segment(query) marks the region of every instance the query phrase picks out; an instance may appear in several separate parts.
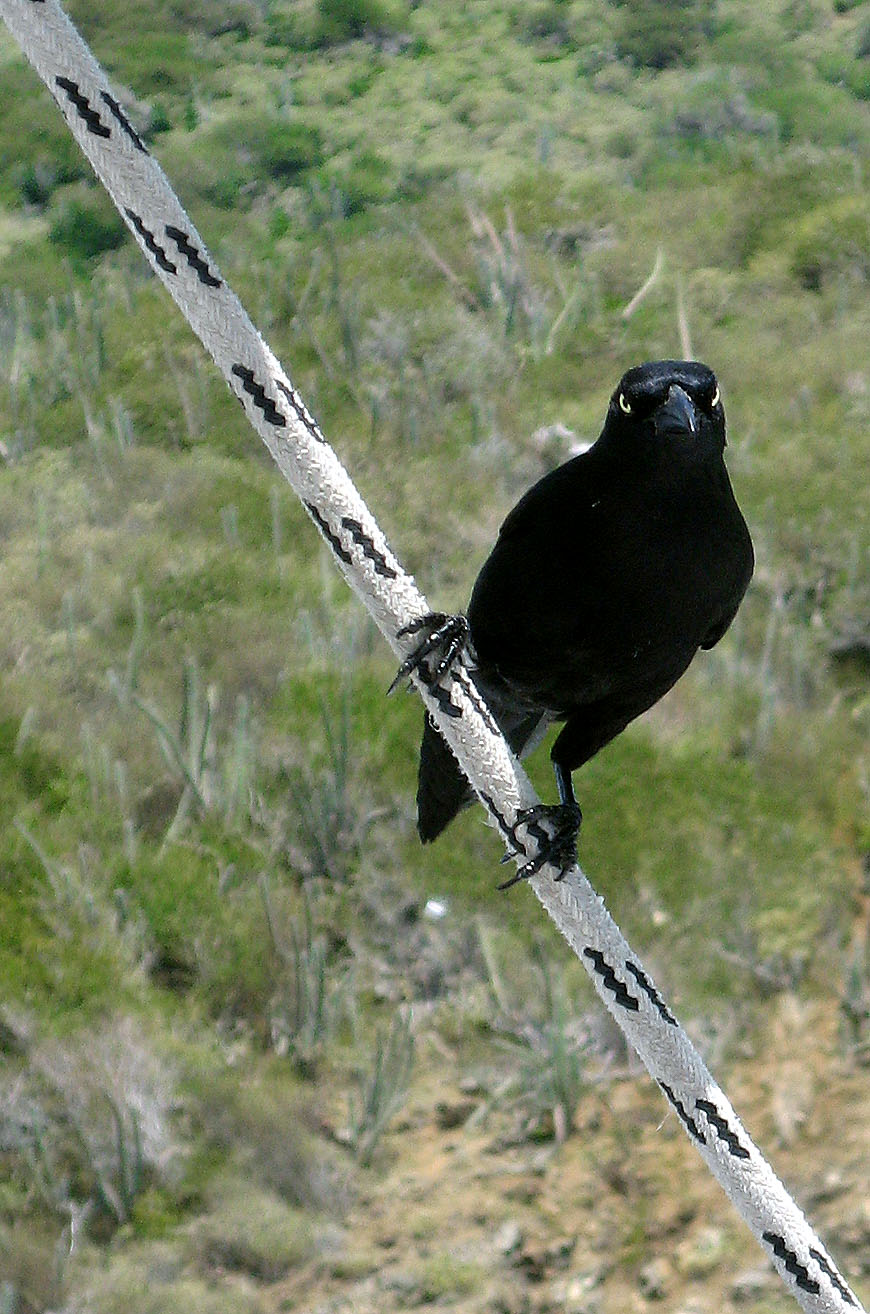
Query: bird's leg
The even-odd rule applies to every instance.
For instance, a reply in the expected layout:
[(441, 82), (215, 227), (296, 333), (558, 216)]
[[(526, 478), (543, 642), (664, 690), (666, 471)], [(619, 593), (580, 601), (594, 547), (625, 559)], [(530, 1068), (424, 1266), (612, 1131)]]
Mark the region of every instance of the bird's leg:
[[(508, 880), (498, 886), (498, 890), (505, 890), (522, 880), (535, 875), (543, 866), (551, 864), (559, 868), (558, 880), (562, 879), (567, 872), (577, 861), (576, 841), (582, 820), (582, 813), (574, 793), (571, 772), (554, 760), (553, 765), (560, 798), (560, 804), (540, 804), (519, 812), (508, 834), (517, 851), (525, 851), (525, 845), (519, 841), (516, 831), (523, 824), (526, 829), (526, 837), (538, 842), (537, 852)], [(545, 828), (540, 822), (550, 823)]]
[[(388, 695), (407, 677), (416, 671), (426, 685), (436, 684), (452, 665), (468, 642), (469, 634), (468, 621), (464, 615), (434, 612), (423, 615), (397, 631), (397, 638), (421, 633), (422, 637), (417, 645), (401, 664), (388, 690)], [(430, 666), (429, 657), (433, 659)]]

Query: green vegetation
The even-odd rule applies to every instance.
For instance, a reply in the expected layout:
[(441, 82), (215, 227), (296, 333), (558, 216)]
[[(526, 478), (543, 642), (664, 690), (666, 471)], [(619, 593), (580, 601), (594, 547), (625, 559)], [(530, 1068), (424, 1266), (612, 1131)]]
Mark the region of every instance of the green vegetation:
[[(0, 30), (0, 1139), (0, 1308), (20, 1310), (267, 1312), (296, 1308), (594, 1309), (620, 1312), (659, 1289), (677, 1309), (788, 1308), (682, 1136), (602, 1015), (581, 967), (542, 922), (527, 890), (497, 897), (499, 844), (471, 810), (431, 849), (418, 846), (411, 817), (421, 709), (412, 697), (385, 698), (393, 662), (211, 366), (129, 240), (45, 91)], [(583, 864), (679, 1015), (690, 1022), (749, 1122), (814, 1208), (850, 1278), (865, 1282), (868, 1014), (870, 527), (867, 492), (870, 296), (868, 23), (864, 5), (803, 0), (760, 3), (387, 0), (147, 0), (126, 9), (73, 0), (69, 7), (210, 246), (434, 605), (459, 608), (503, 513), (526, 485), (596, 433), (613, 382), (629, 363), (691, 349), (718, 369), (728, 410), (731, 471), (758, 545), (758, 575), (733, 630), (652, 713), (580, 774)], [(544, 796), (554, 789), (544, 752), (530, 766)]]

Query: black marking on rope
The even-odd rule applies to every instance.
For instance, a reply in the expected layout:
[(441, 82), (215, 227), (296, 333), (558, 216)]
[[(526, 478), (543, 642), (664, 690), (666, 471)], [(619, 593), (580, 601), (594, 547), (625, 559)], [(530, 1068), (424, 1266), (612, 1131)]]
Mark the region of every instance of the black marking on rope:
[(288, 387), (281, 379), (275, 378), (274, 382), (276, 386), (285, 397), (294, 413), (315, 440), (322, 443), (327, 443), (316, 422), (308, 411), (301, 399), (292, 387)]
[(277, 408), (275, 403), (267, 394), (264, 388), (256, 379), (253, 370), (241, 364), (237, 363), (231, 367), (231, 373), (240, 379), (244, 392), (249, 395), (256, 406), (261, 412), (266, 422), (275, 427), (286, 427), (286, 418)]
[(501, 733), (500, 729), (487, 704), (474, 683), (463, 668), (459, 667), (455, 672), (454, 678), (464, 691), (477, 712), (483, 719), (491, 733)]
[(613, 968), (606, 960), (601, 952), (588, 946), (583, 951), (584, 956), (592, 962), (595, 972), (600, 976), (603, 986), (613, 994), (616, 1003), (630, 1011), (638, 1011), (640, 1006), (638, 999), (629, 992), (625, 984), (617, 977)]
[(376, 573), (388, 579), (397, 579), (397, 572), (388, 564), (384, 555), (376, 547), (371, 537), (366, 534), (361, 523), (357, 520), (347, 516), (342, 516), (341, 526), (349, 531), (354, 542), (360, 546), (365, 557), (373, 562)]
[[(495, 820), (499, 828), (505, 837), (513, 842), (513, 838), (511, 828), (506, 817), (497, 806), (493, 798), (485, 792), (481, 791), (480, 796), (485, 805)], [(525, 854), (525, 848), (521, 849)]]
[(635, 979), (655, 1007), (662, 1018), (667, 1024), (677, 1026), (676, 1018), (669, 1011), (657, 990), (638, 964), (630, 960), (626, 960), (626, 969)]
[(810, 1254), (841, 1296), (845, 1303), (857, 1308), (857, 1301), (837, 1271), (825, 1255), (817, 1249), (810, 1247)]
[(189, 235), (174, 225), (166, 224), (166, 234), (173, 240), (191, 268), (195, 271), (199, 280), (203, 285), (213, 288), (222, 287), (222, 280), (211, 272), (207, 263), (203, 258), (196, 246), (192, 244)]
[(140, 216), (127, 206), (124, 211), (148, 251), (152, 256), (156, 264), (165, 272), (172, 274), (177, 274), (177, 266), (169, 260), (164, 250), (157, 242), (153, 234), (144, 223)]
[(743, 1159), (750, 1159), (750, 1154), (730, 1127), (727, 1121), (718, 1111), (713, 1103), (705, 1099), (696, 1099), (695, 1104), (696, 1109), (704, 1113), (707, 1119), (715, 1130), (718, 1137), (726, 1143), (729, 1152), (733, 1157)]
[(444, 714), (451, 718), (459, 718), (462, 714), (462, 709), (452, 702), (450, 691), (437, 684), (428, 682), (425, 678), (421, 667), (419, 672), (431, 695), (438, 704)]
[(669, 1085), (660, 1081), (659, 1084), (665, 1095), (692, 1136), (701, 1144), (707, 1146), (706, 1137), (684, 1105)]
[(304, 504), (338, 557), (347, 564), (352, 564), (353, 559), (352, 555), (344, 546), (339, 537), (331, 528), (328, 522), (313, 503), (305, 500)]
[(764, 1231), (761, 1238), (770, 1245), (776, 1258), (783, 1261), (786, 1270), (794, 1279), (797, 1286), (811, 1294), (818, 1294), (820, 1290), (820, 1284), (814, 1279), (809, 1276), (809, 1270), (800, 1262), (796, 1253), (788, 1247), (784, 1238), (773, 1232)]
[(101, 98), (109, 108), (114, 117), (125, 134), (139, 151), (148, 154), (147, 149), (142, 139), (124, 113), (119, 103), (107, 91), (100, 91)]
[(99, 114), (91, 105), (88, 99), (81, 91), (77, 83), (63, 76), (55, 76), (55, 84), (63, 90), (85, 124), (89, 132), (96, 136), (108, 139), (111, 135), (111, 131), (102, 121)]

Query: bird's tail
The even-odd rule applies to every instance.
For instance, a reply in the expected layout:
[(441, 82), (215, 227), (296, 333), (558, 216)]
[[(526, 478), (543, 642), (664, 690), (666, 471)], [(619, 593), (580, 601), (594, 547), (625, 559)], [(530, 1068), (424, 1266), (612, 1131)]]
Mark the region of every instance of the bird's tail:
[[(418, 814), (417, 827), (421, 839), (425, 844), (435, 839), (462, 809), (474, 800), (474, 791), (461, 770), (451, 750), (427, 714), (425, 718), (418, 775), (417, 804)], [(497, 689), (484, 684), (477, 674), (475, 680), (514, 752), (522, 758), (538, 744), (546, 729), (548, 718), (539, 712), (529, 712), (506, 699)]]
[(455, 757), (426, 713), (420, 753), (417, 798), (418, 819), (417, 826), (421, 840), (426, 843), (435, 839), (464, 806), (473, 801), (474, 793), (459, 766)]

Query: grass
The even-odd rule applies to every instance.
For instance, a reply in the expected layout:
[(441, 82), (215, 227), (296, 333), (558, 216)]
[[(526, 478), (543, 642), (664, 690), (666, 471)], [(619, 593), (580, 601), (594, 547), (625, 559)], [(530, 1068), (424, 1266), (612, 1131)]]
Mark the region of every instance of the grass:
[(379, 1031), (376, 1036), (372, 1063), (360, 1074), (357, 1091), (349, 1097), (348, 1140), (358, 1161), (364, 1165), (370, 1164), (379, 1143), (388, 1125), (402, 1107), (406, 1096), (413, 1064), (415, 1045), (411, 1016), (398, 1011), (393, 1015), (388, 1029)]
[[(399, 1277), (378, 1289), (396, 1307), (409, 1297), (468, 1307), (505, 1301), (489, 1251), (416, 1251), (411, 1163), (424, 1183), (436, 1180), (448, 1213), (460, 1167), (433, 1131), (432, 1108), (453, 1101), (462, 1134), (475, 1164), (490, 1164), (515, 1109), (493, 1106), (463, 1134), (470, 1069), (490, 1094), (505, 1078), (475, 915), (490, 908), (498, 926), (503, 999), (525, 981), (533, 1009), (508, 1012), (528, 1044), (509, 1064), (522, 1071), (526, 1122), (567, 1138), (542, 1177), (523, 1226), (547, 1231), (576, 1160), (572, 1122), (600, 1153), (612, 1153), (587, 1054), (611, 1051), (593, 1035), (597, 1013), (568, 951), (549, 938), (543, 978), (529, 966), (538, 940), (526, 890), (495, 898), (497, 842), (472, 811), (423, 851), (412, 830), (415, 757), (422, 714), (414, 698), (385, 701), (392, 662), (340, 582), (304, 514), (280, 486), (227, 391), (122, 232), (49, 99), (0, 32), (0, 1048), (52, 1137), (60, 1193), (27, 1189), (30, 1152), (0, 1141), (0, 1296), (35, 1308), (275, 1310), (289, 1299), (320, 1302), (394, 1263), (383, 1237), (398, 1236)], [(866, 1054), (868, 208), (862, 182), (870, 143), (861, 7), (721, 2), (710, 17), (652, 1), (597, 3), (247, 3), (148, 0), (120, 18), (94, 0), (73, 0), (72, 13), (123, 90), (127, 108), (432, 604), (460, 608), (502, 516), (527, 484), (595, 433), (614, 380), (628, 363), (679, 351), (681, 315), (695, 351), (718, 369), (729, 418), (730, 466), (758, 546), (759, 571), (736, 626), (660, 707), (578, 774), (585, 868), (679, 1012), (728, 1062), (762, 1033), (772, 996), (795, 997), (843, 1019), (830, 1050), (857, 1071)], [(119, 1092), (100, 1067), (74, 1110), (69, 1085), (48, 1087), (38, 1056), (65, 1054), (70, 1072), (107, 1015), (174, 1073), (164, 1112), (174, 1162), (146, 1160), (139, 1082)], [(656, 1254), (654, 1218), (643, 1223), (609, 1196), (616, 1235), (631, 1236), (632, 1265)], [(621, 1273), (590, 1270), (616, 1309), (637, 1295)], [(667, 1209), (618, 1167), (631, 1208)], [(722, 1263), (714, 1262), (704, 1298), (723, 1308)], [(554, 797), (545, 752), (530, 764), (541, 794)], [(483, 1169), (458, 1203), (486, 1194)], [(349, 1215), (356, 1231), (349, 1249), (335, 1234)]]
[(231, 1180), (213, 1185), (213, 1203), (207, 1219), (201, 1227), (196, 1243), (202, 1248), (203, 1261), (208, 1267), (247, 1273), (263, 1281), (274, 1281), (312, 1255), (315, 1241), (310, 1216), (304, 1211), (293, 1208), (273, 1194), (240, 1181)]

